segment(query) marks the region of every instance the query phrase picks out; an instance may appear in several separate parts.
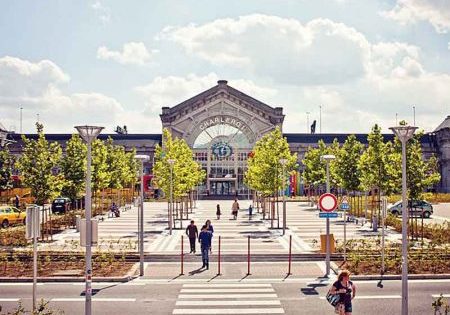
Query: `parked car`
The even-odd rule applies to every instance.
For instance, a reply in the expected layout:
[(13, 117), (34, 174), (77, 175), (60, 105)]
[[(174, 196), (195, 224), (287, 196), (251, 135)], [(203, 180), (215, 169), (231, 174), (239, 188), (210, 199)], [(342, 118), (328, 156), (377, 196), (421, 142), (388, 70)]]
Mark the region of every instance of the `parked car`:
[(64, 213), (69, 210), (70, 210), (71, 201), (70, 198), (64, 197), (60, 197), (53, 200), (51, 210), (52, 208), (52, 213)]
[(25, 224), (26, 218), (26, 212), (22, 211), (15, 207), (11, 206), (1, 206), (0, 209), (0, 221), (2, 228), (6, 228), (11, 225), (21, 223)]
[[(412, 202), (408, 200), (408, 207), (410, 210), (410, 214), (413, 216), (417, 216), (425, 218), (429, 218), (433, 213), (433, 209), (432, 204), (428, 202), (423, 200), (413, 200)], [(402, 202), (401, 200), (392, 205), (388, 210), (393, 215), (397, 216), (402, 214)]]

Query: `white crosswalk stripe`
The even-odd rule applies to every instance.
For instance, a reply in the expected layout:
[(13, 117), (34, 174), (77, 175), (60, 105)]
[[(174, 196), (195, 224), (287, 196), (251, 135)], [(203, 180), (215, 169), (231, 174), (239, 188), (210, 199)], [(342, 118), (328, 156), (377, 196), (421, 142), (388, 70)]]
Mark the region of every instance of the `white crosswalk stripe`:
[(184, 284), (180, 291), (175, 307), (172, 314), (267, 314), (284, 314), (285, 312), (277, 295), (271, 284), (261, 283), (215, 283), (213, 284)]

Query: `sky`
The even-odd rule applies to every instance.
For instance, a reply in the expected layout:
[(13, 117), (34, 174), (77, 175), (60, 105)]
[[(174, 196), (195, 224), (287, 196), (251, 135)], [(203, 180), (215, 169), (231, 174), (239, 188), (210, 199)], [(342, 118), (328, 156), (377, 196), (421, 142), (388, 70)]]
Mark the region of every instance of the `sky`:
[(22, 132), (27, 133), (35, 132), (35, 121), (43, 122), (46, 133), (72, 133), (74, 125), (95, 124), (105, 126), (105, 133), (112, 133), (116, 125), (127, 126), (129, 133), (161, 133), (161, 107), (171, 107), (212, 87), (221, 79), (228, 80), (229, 85), (271, 106), (284, 108), (285, 119), (282, 131), (290, 133), (305, 133), (314, 119), (318, 123), (321, 110), (323, 133), (367, 133), (374, 124), (379, 124), (385, 132), (398, 121), (414, 122), (421, 129), (431, 133), (450, 113), (450, 0), (165, 0), (139, 1), (105, 0), (83, 1), (47, 0), (38, 1), (10, 0), (0, 2), (0, 121), (6, 128), (20, 132), (20, 115), (22, 107)]

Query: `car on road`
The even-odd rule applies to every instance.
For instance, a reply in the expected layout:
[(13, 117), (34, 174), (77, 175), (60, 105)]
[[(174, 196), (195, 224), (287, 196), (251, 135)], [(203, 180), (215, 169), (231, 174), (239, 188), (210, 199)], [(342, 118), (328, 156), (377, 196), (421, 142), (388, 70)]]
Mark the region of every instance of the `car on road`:
[[(410, 210), (410, 215), (415, 216), (417, 216), (425, 218), (429, 218), (433, 213), (433, 209), (432, 204), (424, 200), (412, 200), (414, 201), (409, 200), (408, 203), (408, 207)], [(389, 213), (394, 214), (392, 215), (398, 216), (402, 214), (402, 201), (400, 200), (392, 205), (392, 206), (388, 208)]]
[(51, 210), (52, 208), (52, 213), (60, 213), (60, 214), (64, 213), (69, 210), (70, 210), (71, 201), (70, 198), (64, 197), (60, 197), (53, 200)]
[(26, 212), (22, 211), (15, 207), (11, 206), (0, 206), (0, 223), (3, 228), (6, 228), (13, 224), (21, 224), (21, 223), (25, 224), (26, 218)]

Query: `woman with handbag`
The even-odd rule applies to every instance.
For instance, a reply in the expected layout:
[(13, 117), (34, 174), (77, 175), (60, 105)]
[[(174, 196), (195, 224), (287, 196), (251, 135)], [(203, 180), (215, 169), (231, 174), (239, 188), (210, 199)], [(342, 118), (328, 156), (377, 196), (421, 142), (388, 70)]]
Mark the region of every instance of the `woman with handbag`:
[(341, 315), (352, 315), (352, 300), (356, 294), (356, 288), (352, 281), (350, 281), (350, 272), (347, 270), (342, 270), (338, 276), (338, 281), (334, 282), (329, 292), (329, 295), (338, 295), (339, 297), (337, 304), (335, 306), (335, 313)]

